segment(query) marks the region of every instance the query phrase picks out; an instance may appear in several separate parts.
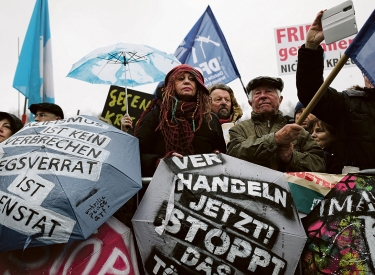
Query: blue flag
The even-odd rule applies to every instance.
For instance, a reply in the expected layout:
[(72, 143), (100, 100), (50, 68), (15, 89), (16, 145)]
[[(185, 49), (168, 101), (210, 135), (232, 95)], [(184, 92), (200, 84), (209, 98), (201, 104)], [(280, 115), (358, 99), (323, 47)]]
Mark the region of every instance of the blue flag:
[(205, 85), (208, 87), (217, 83), (228, 83), (237, 78), (241, 78), (223, 33), (211, 10), (209, 5), (206, 10), (196, 23), (188, 34), (179, 46), (174, 54), (181, 63), (190, 65), (201, 71), (204, 77)]
[(47, 102), (54, 103), (53, 73), (52, 64), (52, 57), (50, 33), (48, 8), (48, 4), (47, 0), (37, 0), (33, 12), (27, 31), (22, 48), (12, 86), (25, 96), (28, 100), (28, 106), (35, 103)]
[(349, 56), (352, 59), (374, 86), (375, 86), (375, 9), (370, 16), (345, 52), (345, 55)]

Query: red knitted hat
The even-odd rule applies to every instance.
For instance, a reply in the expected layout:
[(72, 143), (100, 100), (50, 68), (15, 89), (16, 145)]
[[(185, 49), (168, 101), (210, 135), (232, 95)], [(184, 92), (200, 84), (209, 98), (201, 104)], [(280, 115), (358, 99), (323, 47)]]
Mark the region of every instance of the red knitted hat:
[(204, 84), (204, 79), (202, 74), (197, 70), (189, 65), (185, 64), (182, 64), (175, 67), (166, 75), (165, 80), (164, 86), (167, 87), (170, 78), (175, 75), (182, 72), (188, 72), (192, 74), (195, 78), (202, 89), (202, 92), (207, 93), (205, 94), (209, 95), (209, 91), (208, 90)]

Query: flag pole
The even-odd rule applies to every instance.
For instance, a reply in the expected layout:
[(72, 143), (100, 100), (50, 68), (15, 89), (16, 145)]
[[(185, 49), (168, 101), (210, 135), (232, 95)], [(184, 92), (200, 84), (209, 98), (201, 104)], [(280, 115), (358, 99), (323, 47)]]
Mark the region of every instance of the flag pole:
[[(27, 101), (27, 97), (25, 96), (24, 106), (23, 113), (21, 119), (21, 121), (24, 125), (26, 122), (26, 111)], [(20, 56), (19, 49), (19, 36), (18, 38), (18, 60)], [(18, 99), (20, 105), (20, 93), (18, 93)], [(18, 116), (20, 116), (20, 110), (17, 112), (19, 113)]]
[[(20, 93), (18, 93), (18, 117), (21, 117), (21, 113), (20, 108), (21, 110), (20, 105)], [(17, 39), (17, 45), (18, 57), (18, 61), (19, 59), (20, 54), (19, 51), (19, 36)]]
[(246, 95), (247, 97), (247, 93), (248, 94), (246, 89), (242, 81), (241, 77), (239, 77), (239, 79), (241, 83), (243, 88)]
[(343, 54), (338, 62), (321, 86), (309, 103), (306, 108), (302, 113), (296, 123), (299, 125), (303, 125), (302, 124), (324, 94), (334, 79), (340, 71), (347, 61), (349, 57), (347, 55)]

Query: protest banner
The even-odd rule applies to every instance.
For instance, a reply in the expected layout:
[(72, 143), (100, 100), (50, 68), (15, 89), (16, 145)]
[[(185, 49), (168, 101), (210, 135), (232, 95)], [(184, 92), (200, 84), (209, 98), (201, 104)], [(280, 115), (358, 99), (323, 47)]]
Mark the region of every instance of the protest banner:
[[(301, 24), (292, 26), (275, 28), (274, 31), (277, 63), (279, 76), (283, 75), (294, 74), (297, 69), (297, 61), (298, 49), (305, 43), (306, 35), (310, 27), (310, 24)], [(324, 66), (325, 70), (331, 70), (337, 64), (341, 57), (352, 42), (355, 36), (354, 35), (328, 45), (320, 43), (324, 50)], [(344, 67), (356, 67), (355, 62), (349, 59), (345, 64)]]
[(375, 195), (374, 190), (375, 176), (369, 169), (369, 173), (364, 172), (356, 173), (349, 173), (335, 185), (335, 186), (324, 198), (306, 217), (302, 219), (308, 239), (301, 258), (303, 274), (319, 275), (324, 274), (374, 274), (375, 266), (375, 242), (374, 227)]
[[(121, 124), (121, 119), (126, 113), (126, 103), (125, 88), (123, 87), (112, 85), (109, 90), (107, 98), (101, 116), (107, 120), (111, 124), (120, 130)], [(133, 121), (133, 127), (135, 126), (142, 113), (149, 105), (152, 101), (154, 97), (153, 95), (127, 88), (128, 108), (128, 112)]]
[(307, 215), (324, 197), (345, 175), (341, 174), (331, 174), (312, 172), (288, 172), (284, 173), (292, 194), (295, 203), (298, 210), (299, 211)]
[(283, 173), (222, 154), (185, 155), (182, 159), (175, 157), (166, 158), (161, 161), (143, 198), (132, 220), (137, 242), (147, 274), (268, 274), (293, 274), (306, 239), (293, 199)]
[(138, 275), (139, 273), (137, 262), (135, 255), (135, 246), (131, 230), (112, 216), (92, 235), (86, 241), (79, 241), (71, 243), (29, 248), (25, 250), (17, 250), (4, 252), (0, 253), (0, 274), (26, 274), (30, 275), (49, 274), (107, 274), (130, 275)]

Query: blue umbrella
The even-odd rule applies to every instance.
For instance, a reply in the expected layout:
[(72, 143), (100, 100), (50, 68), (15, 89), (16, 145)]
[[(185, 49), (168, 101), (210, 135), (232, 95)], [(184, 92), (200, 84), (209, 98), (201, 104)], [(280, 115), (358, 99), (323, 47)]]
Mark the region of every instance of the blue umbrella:
[(96, 84), (102, 84), (124, 86), (126, 95), (128, 86), (132, 87), (140, 85), (162, 81), (171, 69), (180, 64), (177, 58), (172, 54), (168, 54), (152, 47), (140, 44), (119, 43), (111, 46), (98, 48), (84, 57), (74, 64), (67, 76), (73, 78)]
[(123, 132), (110, 125), (104, 123), (93, 117), (85, 116), (79, 116), (51, 122), (29, 123), (16, 134), (0, 144), (0, 151), (4, 152), (0, 160), (0, 251), (14, 250), (28, 247), (67, 242), (86, 239), (130, 198), (139, 191), (142, 185), (141, 176), (138, 140), (134, 137)]

